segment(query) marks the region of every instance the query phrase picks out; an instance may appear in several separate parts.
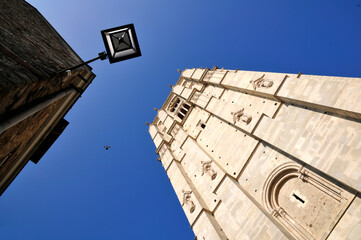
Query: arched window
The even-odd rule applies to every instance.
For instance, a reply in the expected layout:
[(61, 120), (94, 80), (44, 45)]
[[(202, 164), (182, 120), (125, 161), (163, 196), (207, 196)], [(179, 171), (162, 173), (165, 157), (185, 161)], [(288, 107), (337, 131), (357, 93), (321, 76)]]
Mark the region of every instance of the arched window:
[(268, 178), (264, 186), (263, 199), (266, 209), (293, 235), (298, 239), (325, 239), (332, 229), (337, 219), (345, 209), (348, 200), (342, 194), (343, 190), (301, 166), (294, 163), (287, 163), (276, 168)]
[(169, 105), (168, 109), (170, 112), (174, 112), (177, 108), (180, 102), (180, 99), (177, 97), (175, 97), (175, 99), (174, 97)]
[(182, 121), (183, 119), (187, 114), (190, 108), (190, 105), (186, 103), (183, 103), (179, 109), (177, 113), (177, 115)]
[(185, 119), (184, 118), (187, 114), (190, 109), (190, 104), (186, 103), (182, 101), (181, 101), (179, 97), (174, 97), (176, 98), (173, 98), (168, 107), (168, 110), (172, 113), (176, 113), (174, 114), (180, 118), (180, 120), (181, 120)]

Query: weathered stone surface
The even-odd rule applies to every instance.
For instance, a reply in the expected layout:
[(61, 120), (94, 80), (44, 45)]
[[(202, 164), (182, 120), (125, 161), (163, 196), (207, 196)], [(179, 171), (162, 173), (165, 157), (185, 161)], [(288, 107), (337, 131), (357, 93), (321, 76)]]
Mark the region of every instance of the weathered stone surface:
[[(81, 62), (81, 60), (62, 38), (37, 10), (23, 0), (2, 0), (0, 4), (0, 31), (1, 47), (10, 53), (1, 53), (12, 58), (19, 58), (24, 68), (28, 68), (37, 77), (49, 78), (54, 73), (65, 68)], [(8, 67), (5, 72), (11, 72)], [(23, 77), (20, 81), (25, 81)]]
[(5, 159), (9, 154), (9, 158), (5, 161), (1, 163), (0, 172), (0, 180), (3, 175), (11, 168), (11, 166), (27, 144), (43, 125), (48, 118), (51, 113), (61, 100), (60, 98), (59, 100), (36, 114), (26, 119), (20, 123), (12, 127), (2, 134), (0, 134), (0, 140), (1, 146), (0, 155), (0, 159)]
[(80, 63), (82, 61), (63, 39), (37, 10), (23, 0), (2, 0), (0, 3), (0, 96), (0, 116), (9, 111), (17, 108), (26, 103), (57, 91), (74, 82), (74, 77), (68, 78), (61, 76), (56, 76), (57, 72)]
[[(37, 10), (23, 0), (1, 0), (0, 6), (0, 122), (7, 120), (64, 90), (72, 86), (86, 88), (87, 84), (79, 76), (88, 79), (91, 75), (90, 68), (85, 66), (73, 71), (71, 76), (65, 76), (57, 72), (82, 62), (80, 58)], [(47, 134), (51, 125), (45, 123), (55, 122), (64, 116), (54, 115), (54, 111), (63, 103), (64, 115), (76, 99), (76, 95), (71, 95), (72, 99), (64, 97), (35, 113), (31, 116), (0, 134), (0, 195), (29, 159), (25, 152), (35, 151), (37, 149), (29, 149), (32, 143), (36, 144), (44, 138), (43, 134)]]
[[(182, 182), (189, 186), (197, 200), (197, 210), (201, 206), (202, 210), (196, 218), (186, 212), (187, 217), (193, 227), (196, 236), (214, 239), (223, 239), (223, 235), (228, 239), (358, 239), (361, 231), (360, 203), (361, 157), (360, 145), (361, 125), (357, 111), (360, 107), (361, 93), (357, 87), (361, 80), (337, 77), (315, 76), (305, 76), (301, 79), (291, 74), (239, 71), (215, 69), (186, 69), (150, 126), (149, 131), (156, 146), (164, 167), (171, 177), (177, 169), (182, 180), (171, 180), (179, 199)], [(171, 139), (165, 139), (165, 133), (169, 133)], [(300, 79), (300, 88), (296, 87)]]
[(332, 232), (329, 238), (327, 239), (334, 240), (342, 239), (349, 240), (356, 240), (361, 239), (361, 196), (359, 195), (358, 195), (347, 210), (345, 214), (340, 222)]

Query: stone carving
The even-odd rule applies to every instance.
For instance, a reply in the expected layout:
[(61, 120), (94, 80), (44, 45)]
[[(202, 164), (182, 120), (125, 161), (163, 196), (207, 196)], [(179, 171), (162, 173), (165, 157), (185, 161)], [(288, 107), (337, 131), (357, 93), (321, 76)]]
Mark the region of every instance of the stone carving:
[(157, 124), (159, 131), (163, 134), (166, 132), (167, 128), (163, 123), (162, 121), (159, 121)]
[(252, 116), (248, 115), (244, 113), (244, 108), (242, 108), (242, 109), (236, 112), (231, 112), (231, 113), (233, 116), (233, 122), (235, 125), (237, 121), (241, 121), (240, 120), (244, 122), (248, 125), (251, 121), (252, 120)]
[(182, 190), (183, 194), (183, 201), (182, 205), (183, 207), (186, 203), (190, 209), (190, 213), (193, 213), (195, 210), (195, 205), (193, 201), (192, 202), (191, 197), (192, 191), (188, 191)]
[[(293, 163), (285, 163), (276, 168), (267, 179), (264, 186), (263, 203), (266, 208), (269, 212), (274, 217), (294, 235), (298, 239), (315, 239), (314, 233), (308, 231), (305, 227), (302, 217), (290, 215), (283, 206), (280, 205), (280, 197), (281, 190), (290, 180), (297, 178), (303, 181), (305, 189), (316, 189), (313, 191), (320, 191), (328, 195), (330, 200), (340, 203), (345, 201), (345, 197), (341, 195), (342, 191), (336, 186), (317, 175), (310, 172), (301, 166)], [(298, 194), (293, 194), (300, 202), (305, 203), (304, 197), (300, 198)], [(324, 197), (323, 202), (326, 201)]]
[(260, 88), (262, 87), (264, 88), (268, 88), (272, 87), (273, 83), (273, 81), (271, 80), (264, 79), (265, 75), (264, 73), (263, 76), (255, 80), (251, 80), (250, 83), (252, 83), (254, 90), (258, 89), (256, 88)]
[(281, 216), (285, 217), (286, 213), (284, 209), (282, 207), (278, 207), (277, 211), (276, 209), (273, 209), (272, 213), (271, 214), (272, 216), (277, 217)]
[(217, 172), (213, 169), (211, 164), (212, 162), (212, 160), (208, 161), (201, 161), (202, 167), (202, 172), (201, 176), (203, 176), (206, 172), (211, 178), (211, 180), (214, 180), (216, 178), (217, 174)]
[(176, 98), (173, 98), (168, 107), (168, 109), (170, 112), (174, 112), (175, 110), (178, 106), (180, 102), (180, 99), (178, 97), (174, 97)]
[(185, 80), (184, 81), (182, 85), (183, 87), (187, 88), (191, 88), (193, 84), (192, 82)]
[(302, 169), (302, 168), (298, 170), (299, 176), (298, 174), (298, 178), (302, 180), (303, 182), (307, 182), (308, 179), (305, 169)]

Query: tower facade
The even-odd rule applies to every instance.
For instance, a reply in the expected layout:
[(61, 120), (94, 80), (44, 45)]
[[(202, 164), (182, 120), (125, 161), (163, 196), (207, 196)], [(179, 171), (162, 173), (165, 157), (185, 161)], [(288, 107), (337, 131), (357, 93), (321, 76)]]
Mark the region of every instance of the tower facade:
[(361, 239), (361, 78), (330, 77), (309, 75), (227, 70), (215, 67), (211, 69), (187, 69), (182, 71), (179, 79), (153, 121), (149, 126), (149, 131), (159, 157), (197, 239)]

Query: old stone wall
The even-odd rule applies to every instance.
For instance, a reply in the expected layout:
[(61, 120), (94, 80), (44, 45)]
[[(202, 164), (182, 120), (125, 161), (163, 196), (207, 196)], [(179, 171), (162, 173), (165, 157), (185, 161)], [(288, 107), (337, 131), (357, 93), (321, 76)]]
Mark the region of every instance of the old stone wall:
[(361, 109), (359, 104), (361, 79), (232, 70), (214, 69), (185, 69), (172, 91), (149, 128), (150, 134), (156, 146), (159, 158), (169, 177), (189, 221), (198, 239), (353, 239), (361, 234), (360, 198), (361, 148), (360, 133), (361, 125), (359, 116)]
[(2, 100), (0, 103), (0, 116), (4, 116), (8, 111), (16, 109), (26, 103), (49, 94), (55, 92), (69, 84), (69, 79), (55, 75), (59, 71), (83, 61), (76, 54), (55, 30), (37, 10), (23, 0), (1, 0), (0, 5), (0, 95)]
[[(87, 65), (74, 71), (71, 76), (66, 76), (57, 72), (83, 62), (80, 58), (56, 31), (36, 9), (23, 0), (1, 0), (0, 5), (0, 123), (11, 118), (45, 100), (50, 98), (59, 92), (70, 87), (83, 87), (82, 92), (86, 84), (84, 80), (92, 78), (90, 69)], [(49, 119), (54, 116), (54, 112), (64, 102), (66, 97), (63, 97), (35, 114), (0, 134), (0, 194), (5, 190), (10, 180), (4, 185), (4, 177), (11, 179), (18, 174), (10, 177), (5, 175), (16, 168), (21, 169), (29, 159), (25, 159), (20, 165), (17, 159), (23, 154), (27, 147), (44, 128)], [(39, 138), (44, 139), (46, 135)]]

